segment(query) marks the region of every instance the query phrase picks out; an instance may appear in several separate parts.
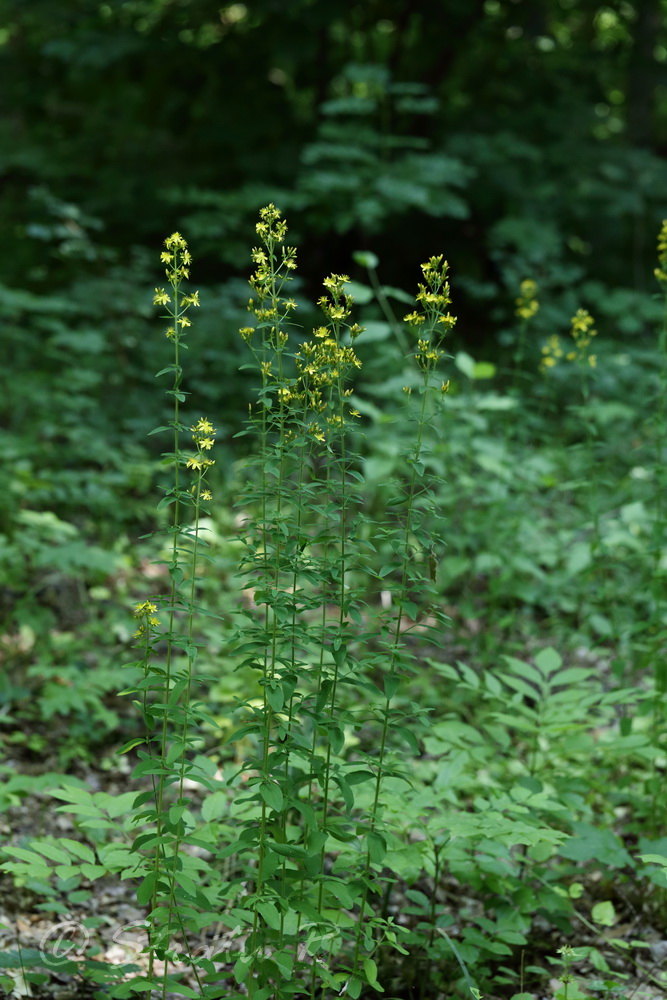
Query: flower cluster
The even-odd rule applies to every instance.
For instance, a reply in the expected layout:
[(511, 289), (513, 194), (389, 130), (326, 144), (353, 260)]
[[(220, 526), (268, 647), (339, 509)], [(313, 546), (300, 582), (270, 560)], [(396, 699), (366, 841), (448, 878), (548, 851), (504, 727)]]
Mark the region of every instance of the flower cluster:
[[(340, 343), (341, 328), (346, 328), (353, 342), (364, 330), (357, 323), (349, 324), (345, 322), (349, 317), (353, 303), (352, 297), (345, 293), (344, 286), (351, 279), (344, 275), (331, 274), (323, 283), (329, 294), (320, 298), (318, 303), (329, 322), (329, 326), (319, 326), (313, 330), (314, 339), (301, 344), (295, 360), (301, 390), (293, 394), (304, 406), (320, 416), (324, 423), (337, 428), (342, 426), (341, 414), (324, 415), (332, 403), (325, 398), (325, 390), (339, 386), (341, 398), (348, 398), (354, 391), (350, 388), (342, 388), (344, 381), (353, 369), (359, 369), (362, 363), (352, 346)], [(307, 427), (312, 437), (321, 442), (325, 440), (325, 434), (316, 422)], [(359, 418), (359, 411), (350, 409), (349, 416)]]
[(447, 332), (455, 326), (456, 319), (447, 309), (451, 302), (449, 282), (447, 276), (449, 264), (443, 259), (443, 255), (430, 257), (428, 262), (422, 264), (421, 268), (426, 284), (419, 283), (416, 301), (422, 308), (422, 313), (414, 312), (404, 317), (404, 321), (413, 326), (419, 326), (426, 322), (433, 326), (437, 324), (443, 326)]
[[(290, 272), (296, 269), (296, 248), (283, 246), (287, 231), (287, 225), (276, 206), (272, 204), (260, 209), (260, 220), (256, 225), (256, 231), (262, 241), (263, 246), (251, 249), (251, 258), (256, 267), (248, 282), (256, 295), (248, 301), (248, 311), (253, 313), (258, 324), (270, 325), (272, 334), (277, 332), (280, 321), (286, 319), (297, 307), (297, 303), (291, 298), (284, 299), (280, 297), (280, 291), (285, 283), (291, 280)], [(241, 338), (248, 344), (251, 340), (256, 328), (247, 326), (239, 330)]]
[(571, 320), (571, 336), (575, 344), (576, 350), (568, 352), (566, 356), (567, 360), (587, 360), (591, 367), (595, 367), (597, 360), (596, 355), (587, 353), (593, 337), (597, 335), (594, 325), (594, 320), (586, 309), (578, 309), (575, 315)]
[(567, 350), (562, 346), (561, 338), (557, 335), (550, 335), (542, 349), (542, 358), (540, 362), (540, 370), (544, 372), (553, 367), (563, 358), (567, 361), (584, 362), (594, 369), (597, 364), (597, 355), (587, 352), (592, 340), (598, 333), (594, 328), (594, 320), (588, 311), (580, 308), (572, 318), (570, 335), (574, 343), (574, 349)]
[(662, 224), (658, 239), (657, 249), (658, 253), (658, 267), (654, 269), (654, 275), (660, 284), (667, 288), (667, 219), (662, 221)]
[(561, 344), (561, 338), (555, 334), (548, 337), (546, 342), (542, 348), (542, 356), (539, 367), (543, 372), (555, 366), (564, 355), (564, 351)]
[[(353, 347), (342, 345), (339, 341), (340, 327), (350, 315), (353, 298), (344, 292), (344, 285), (351, 279), (344, 275), (333, 274), (322, 281), (331, 297), (323, 296), (318, 300), (318, 304), (331, 324), (332, 329), (326, 326), (321, 326), (314, 329), (314, 340), (302, 344), (296, 358), (297, 370), (302, 381), (307, 384), (319, 388), (336, 383), (348, 373), (351, 368), (361, 368), (361, 362)], [(358, 337), (363, 328), (357, 324), (347, 325), (352, 341)]]
[(531, 279), (526, 279), (521, 282), (519, 297), (515, 300), (516, 308), (515, 315), (526, 322), (536, 315), (539, 309), (539, 302), (537, 296), (538, 287), (536, 282)]
[(271, 203), (260, 210), (260, 220), (256, 225), (256, 231), (264, 244), (283, 243), (287, 232), (287, 222), (281, 218), (281, 213), (272, 202)]
[(421, 333), (422, 327), (427, 335), (421, 335), (418, 341), (418, 352), (414, 355), (418, 365), (424, 373), (432, 371), (443, 353), (438, 347), (438, 343), (442, 336), (453, 328), (457, 318), (451, 314), (448, 308), (451, 302), (448, 274), (448, 264), (444, 259), (442, 254), (431, 258), (420, 267), (426, 283), (418, 283), (418, 291), (415, 301), (420, 308), (403, 317), (405, 322)]
[(141, 639), (153, 634), (154, 629), (160, 625), (160, 621), (157, 615), (157, 607), (153, 602), (145, 601), (136, 605), (133, 613), (135, 619), (139, 619), (139, 625), (134, 634), (134, 638)]
[(161, 252), (160, 260), (167, 265), (165, 273), (171, 287), (171, 295), (163, 288), (155, 288), (153, 300), (154, 305), (168, 307), (168, 313), (171, 323), (166, 330), (166, 336), (172, 340), (180, 340), (186, 328), (191, 327), (191, 322), (186, 313), (191, 306), (199, 307), (200, 303), (198, 291), (185, 295), (179, 296), (179, 288), (182, 281), (189, 278), (191, 258), (185, 239), (176, 231), (165, 240), (166, 251)]
[(212, 493), (207, 489), (201, 489), (202, 481), (207, 469), (215, 464), (215, 460), (208, 458), (205, 453), (211, 450), (215, 443), (216, 428), (205, 418), (200, 418), (190, 429), (192, 433), (192, 437), (197, 449), (197, 454), (186, 459), (186, 467), (199, 473), (198, 482), (193, 488), (193, 492), (197, 492), (200, 498), (204, 500), (212, 500)]
[(418, 353), (414, 356), (420, 368), (425, 371), (435, 367), (444, 352), (434, 346), (429, 339), (420, 339), (418, 342)]

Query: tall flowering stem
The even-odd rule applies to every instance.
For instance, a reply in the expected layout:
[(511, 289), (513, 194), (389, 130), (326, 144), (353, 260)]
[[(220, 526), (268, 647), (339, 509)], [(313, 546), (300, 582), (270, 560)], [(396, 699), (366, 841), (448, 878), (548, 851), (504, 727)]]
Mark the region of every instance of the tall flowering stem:
[(654, 273), (663, 295), (663, 318), (659, 336), (660, 371), (657, 416), (657, 433), (656, 438), (657, 462), (656, 535), (654, 541), (654, 577), (658, 576), (664, 539), (665, 507), (665, 442), (667, 438), (667, 218), (662, 224), (658, 239), (657, 249), (658, 255), (658, 267), (655, 268)]
[(512, 391), (516, 390), (518, 380), (521, 367), (525, 358), (527, 334), (531, 321), (539, 311), (538, 288), (537, 283), (532, 279), (526, 279), (521, 282), (519, 295), (515, 301), (515, 315), (520, 321), (519, 334), (514, 353), (514, 365), (512, 381)]
[[(384, 681), (384, 702), (379, 713), (381, 727), (378, 751), (373, 760), (375, 775), (373, 799), (368, 824), (363, 896), (356, 937), (352, 972), (355, 977), (359, 970), (362, 942), (365, 936), (364, 923), (373, 866), (380, 863), (387, 845), (380, 829), (380, 807), (382, 783), (386, 770), (387, 743), (390, 730), (396, 728), (409, 735), (400, 714), (391, 707), (410, 658), (402, 637), (406, 616), (415, 615), (417, 610), (410, 600), (410, 588), (418, 583), (423, 592), (430, 590), (430, 581), (415, 578), (416, 546), (429, 553), (428, 563), (432, 581), (435, 575), (433, 546), (428, 524), (423, 523), (432, 486), (426, 473), (424, 435), (429, 419), (429, 403), (433, 396), (442, 401), (451, 384), (436, 378), (437, 367), (444, 353), (440, 345), (444, 337), (455, 325), (456, 319), (449, 310), (451, 302), (447, 263), (440, 254), (429, 259), (422, 267), (424, 282), (419, 284), (416, 297), (417, 309), (403, 318), (418, 336), (417, 352), (413, 355), (421, 376), (415, 445), (407, 460), (409, 467), (408, 482), (402, 497), (397, 499), (394, 508), (401, 511), (402, 525), (394, 548), (398, 557), (396, 567), (400, 580), (394, 591), (395, 605), (386, 643), (387, 665)], [(409, 401), (412, 394), (410, 386), (405, 389)]]
[[(663, 556), (665, 549), (665, 490), (667, 486), (665, 471), (667, 432), (667, 218), (662, 223), (657, 242), (658, 266), (653, 270), (663, 296), (663, 314), (658, 343), (660, 359), (655, 443), (656, 453), (656, 490), (655, 513), (652, 542), (653, 554), (652, 577), (650, 587), (652, 597), (651, 620), (651, 658), (654, 666), (655, 697), (653, 711), (654, 746), (660, 745), (661, 732), (665, 723), (665, 711), (664, 702), (667, 691), (667, 672), (663, 654), (666, 631), (664, 620), (665, 601)], [(653, 760), (651, 782), (651, 819), (654, 832), (660, 830), (664, 821), (664, 782)]]
[[(144, 716), (147, 732), (148, 751), (139, 751), (140, 762), (134, 775), (149, 774), (153, 780), (155, 808), (146, 810), (145, 817), (154, 822), (152, 869), (145, 877), (138, 891), (139, 901), (150, 900), (149, 964), (148, 980), (154, 983), (154, 963), (157, 955), (166, 958), (170, 944), (175, 906), (175, 868), (183, 827), (165, 819), (165, 794), (177, 754), (169, 756), (170, 723), (189, 717), (187, 706), (179, 710), (178, 703), (183, 691), (190, 692), (193, 655), (192, 630), (193, 600), (182, 600), (180, 588), (186, 571), (181, 563), (182, 511), (194, 505), (197, 512), (202, 494), (202, 472), (214, 462), (202, 456), (212, 442), (202, 445), (203, 437), (198, 438), (198, 456), (188, 459), (180, 450), (180, 435), (186, 429), (181, 425), (180, 408), (187, 396), (182, 387), (181, 349), (191, 323), (187, 314), (191, 307), (199, 306), (198, 292), (184, 293), (181, 286), (188, 279), (192, 259), (184, 238), (177, 231), (167, 238), (160, 259), (164, 265), (169, 291), (162, 287), (155, 288), (153, 304), (165, 308), (166, 337), (173, 347), (173, 361), (155, 376), (172, 375), (172, 384), (166, 393), (172, 404), (172, 416), (167, 425), (152, 432), (167, 431), (172, 434), (172, 450), (162, 456), (173, 468), (173, 484), (165, 489), (157, 509), (172, 506), (170, 557), (167, 563), (170, 580), (170, 592), (164, 603), (168, 618), (167, 631), (161, 638), (166, 642), (165, 665), (151, 665), (159, 620), (156, 615), (157, 607), (150, 601), (138, 606), (135, 612), (140, 621), (137, 637), (145, 646)], [(175, 676), (176, 648), (186, 648), (187, 666), (184, 676)], [(176, 632), (176, 614), (184, 609), (188, 617), (187, 640)], [(174, 776), (181, 775), (181, 795), (186, 741), (182, 728), (179, 749), (181, 759)], [(197, 472), (195, 492), (183, 482), (182, 466)], [(198, 526), (195, 530), (194, 559), (190, 569), (195, 580)], [(166, 995), (168, 963), (165, 959), (161, 993)], [(147, 695), (150, 690), (157, 692), (157, 705), (149, 705)], [(151, 743), (157, 743), (157, 759), (153, 756)], [(161, 919), (165, 904), (167, 908), (167, 921)], [(154, 728), (158, 729), (155, 738), (148, 735)]]
[(239, 333), (251, 350), (261, 377), (257, 415), (250, 413), (249, 429), (258, 429), (260, 438), (258, 459), (260, 478), (258, 491), (247, 490), (245, 501), (259, 501), (259, 519), (248, 519), (244, 526), (244, 540), (249, 554), (244, 568), (252, 575), (255, 603), (264, 608), (262, 628), (243, 626), (244, 637), (253, 633), (254, 665), (261, 668), (262, 706), (255, 723), (261, 742), (260, 755), (255, 763), (259, 772), (260, 819), (257, 834), (257, 864), (252, 907), (253, 923), (248, 943), (247, 962), (240, 966), (248, 983), (249, 995), (253, 996), (263, 961), (259, 944), (265, 904), (265, 868), (270, 811), (283, 812), (282, 790), (274, 775), (279, 763), (285, 764), (287, 749), (282, 747), (272, 754), (272, 735), (284, 702), (284, 693), (294, 687), (290, 677), (295, 659), (292, 635), (292, 652), (284, 657), (282, 627), (285, 614), (290, 614), (281, 590), (281, 576), (287, 561), (287, 530), (284, 509), (288, 487), (288, 458), (294, 443), (288, 424), (293, 401), (292, 382), (285, 371), (285, 355), (288, 343), (287, 326), (297, 302), (282, 294), (296, 267), (296, 250), (285, 245), (287, 224), (274, 204), (261, 209), (256, 231), (261, 245), (251, 250), (255, 270), (249, 282), (254, 293), (247, 306), (256, 324), (242, 328)]

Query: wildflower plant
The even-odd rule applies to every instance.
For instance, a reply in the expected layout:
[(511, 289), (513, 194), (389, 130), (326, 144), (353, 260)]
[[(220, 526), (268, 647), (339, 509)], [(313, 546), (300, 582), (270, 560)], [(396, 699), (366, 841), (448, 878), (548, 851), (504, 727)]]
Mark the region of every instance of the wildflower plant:
[[(171, 524), (165, 531), (168, 539), (166, 564), (170, 581), (169, 594), (139, 603), (134, 612), (139, 624), (134, 637), (143, 655), (139, 664), (142, 676), (137, 686), (122, 693), (138, 695), (145, 728), (145, 738), (128, 742), (119, 752), (136, 749), (139, 761), (132, 776), (137, 779), (149, 777), (153, 792), (137, 797), (135, 821), (143, 826), (133, 845), (146, 859), (132, 874), (142, 879), (137, 891), (138, 901), (148, 904), (148, 965), (145, 990), (159, 989), (162, 995), (179, 985), (168, 973), (170, 959), (177, 957), (171, 942), (177, 930), (184, 933), (182, 907), (191, 903), (195, 884), (183, 860), (183, 845), (188, 839), (188, 808), (190, 801), (185, 795), (185, 781), (193, 776), (191, 728), (202, 721), (203, 714), (191, 701), (194, 665), (197, 652), (194, 630), (198, 565), (202, 546), (200, 519), (204, 503), (213, 498), (205, 478), (214, 461), (210, 456), (217, 432), (208, 419), (200, 418), (190, 428), (191, 448), (181, 450), (181, 438), (187, 431), (181, 420), (181, 407), (188, 395), (183, 389), (181, 359), (191, 321), (187, 312), (199, 304), (198, 292), (184, 293), (181, 286), (188, 279), (192, 259), (183, 236), (176, 232), (167, 238), (161, 256), (170, 290), (156, 287), (153, 302), (166, 309), (166, 337), (173, 346), (173, 361), (156, 376), (172, 375), (172, 386), (166, 392), (172, 403), (174, 413), (168, 424), (153, 431), (171, 434), (172, 449), (163, 455), (164, 463), (173, 469), (173, 483), (165, 488), (158, 509), (172, 509)], [(166, 619), (166, 631), (162, 632), (158, 604)]]
[[(388, 846), (382, 820), (381, 787), (390, 766), (390, 733), (414, 743), (404, 710), (392, 707), (402, 674), (411, 661), (403, 637), (407, 619), (420, 615), (410, 592), (424, 581), (411, 567), (417, 551), (431, 553), (433, 543), (425, 523), (430, 510), (425, 480), (423, 432), (434, 412), (430, 396), (447, 391), (442, 380), (435, 386), (441, 339), (456, 321), (450, 314), (446, 263), (439, 256), (425, 264), (417, 298), (419, 309), (405, 320), (419, 336), (414, 358), (422, 377), (416, 445), (408, 461), (409, 484), (396, 492), (390, 521), (370, 524), (363, 510), (363, 480), (354, 443), (360, 414), (353, 404), (354, 381), (361, 366), (354, 344), (364, 331), (353, 319), (347, 275), (330, 274), (318, 303), (323, 319), (306, 340), (292, 346), (294, 305), (285, 293), (296, 264), (294, 251), (285, 246), (286, 225), (273, 205), (261, 211), (249, 309), (255, 324), (241, 329), (262, 385), (242, 435), (255, 435), (258, 454), (248, 465), (249, 481), (238, 505), (245, 553), (241, 568), (244, 591), (252, 595), (251, 607), (242, 610), (234, 647), (243, 664), (257, 671), (261, 698), (251, 697), (239, 707), (241, 725), (234, 738), (250, 740), (254, 748), (242, 767), (243, 803), (235, 852), (247, 932), (234, 964), (235, 981), (251, 997), (337, 993), (358, 997), (366, 984), (377, 989), (377, 951), (383, 944), (400, 949), (400, 929), (374, 912), (371, 899), (382, 889), (381, 865)], [(392, 595), (391, 610), (382, 619), (366, 602), (367, 582), (378, 545), (392, 554), (378, 575)], [(347, 741), (366, 728), (375, 734), (372, 748), (357, 747), (353, 760), (346, 753)]]
[(515, 301), (515, 315), (520, 320), (519, 333), (514, 352), (514, 370), (512, 382), (514, 389), (525, 357), (527, 334), (531, 321), (537, 314), (539, 310), (538, 289), (537, 283), (532, 279), (527, 278), (521, 282), (519, 294)]
[[(652, 599), (649, 654), (653, 663), (656, 694), (653, 707), (653, 719), (654, 739), (658, 746), (664, 738), (665, 724), (665, 697), (667, 693), (667, 672), (665, 668), (663, 651), (667, 628), (665, 621), (664, 578), (665, 525), (667, 517), (665, 510), (665, 443), (667, 439), (667, 220), (664, 220), (658, 236), (657, 247), (658, 266), (653, 270), (663, 297), (663, 316), (658, 343), (660, 362), (657, 403), (655, 410), (655, 449), (656, 471), (655, 512), (651, 544), (652, 550), (651, 576), (648, 589)], [(651, 820), (654, 831), (660, 829), (661, 819), (664, 815), (662, 781), (654, 766), (649, 789), (651, 796)]]
[(657, 249), (658, 265), (654, 270), (654, 274), (659, 284), (663, 297), (663, 319), (659, 335), (659, 345), (660, 364), (657, 415), (656, 453), (657, 486), (656, 495), (656, 524), (654, 544), (654, 581), (660, 576), (661, 555), (664, 541), (665, 511), (664, 497), (665, 485), (665, 443), (667, 436), (667, 220), (664, 220), (658, 238)]
[(576, 363), (582, 372), (582, 393), (587, 400), (586, 368), (594, 369), (597, 365), (597, 355), (588, 350), (594, 337), (598, 335), (594, 325), (594, 319), (587, 310), (579, 308), (571, 320), (571, 326), (570, 335), (574, 345), (569, 348), (564, 344), (560, 336), (556, 334), (549, 336), (542, 348), (542, 356), (540, 364), (540, 371), (545, 372), (554, 367), (562, 360)]
[(571, 344), (564, 342), (558, 334), (551, 335), (542, 348), (542, 357), (539, 368), (544, 373), (551, 371), (562, 361), (575, 365), (578, 372), (581, 397), (581, 403), (570, 407), (578, 416), (583, 425), (585, 442), (584, 484), (586, 488), (592, 532), (590, 551), (592, 556), (599, 550), (601, 542), (600, 527), (600, 509), (598, 493), (598, 477), (590, 477), (590, 470), (594, 467), (595, 455), (594, 437), (596, 433), (591, 406), (591, 384), (593, 373), (597, 366), (597, 355), (590, 350), (593, 339), (597, 336), (594, 319), (586, 309), (579, 308), (571, 319), (570, 337)]

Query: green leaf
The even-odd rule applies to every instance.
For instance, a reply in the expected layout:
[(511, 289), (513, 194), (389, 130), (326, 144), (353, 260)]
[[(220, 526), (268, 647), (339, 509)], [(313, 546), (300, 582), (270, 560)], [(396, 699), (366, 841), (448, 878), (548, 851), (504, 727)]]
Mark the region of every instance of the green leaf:
[(391, 700), (394, 696), (400, 685), (400, 678), (395, 675), (390, 675), (384, 678), (384, 692), (386, 700)]
[(381, 864), (386, 854), (387, 848), (386, 842), (384, 837), (376, 831), (373, 831), (368, 834), (367, 839), (368, 848), (370, 859), (374, 864)]
[(375, 774), (368, 770), (356, 770), (352, 771), (346, 771), (346, 777), (348, 784), (352, 786), (375, 778)]
[(90, 881), (93, 881), (108, 874), (108, 870), (105, 866), (85, 863), (80, 866), (81, 874)]
[(549, 676), (559, 670), (562, 665), (562, 657), (553, 647), (548, 647), (539, 651), (535, 656), (535, 663), (544, 675)]
[(271, 850), (277, 854), (282, 856), (294, 858), (301, 858), (306, 857), (307, 853), (305, 848), (299, 845), (290, 843), (273, 843), (271, 846)]
[(284, 799), (280, 786), (272, 782), (263, 782), (260, 786), (260, 796), (266, 804), (276, 812), (281, 812), (284, 804)]
[(172, 826), (176, 826), (182, 818), (187, 808), (185, 805), (172, 805), (169, 809), (168, 816), (169, 822)]
[(406, 726), (394, 726), (394, 731), (403, 738), (412, 752), (417, 756), (421, 755), (418, 741), (412, 729)]
[(368, 286), (355, 281), (346, 283), (346, 294), (351, 295), (357, 305), (365, 305), (374, 299), (374, 291)]
[(240, 984), (243, 983), (248, 976), (250, 970), (250, 966), (252, 962), (252, 956), (248, 955), (241, 955), (237, 960), (233, 967), (233, 974), (236, 982)]
[(354, 904), (354, 900), (347, 886), (342, 881), (338, 881), (332, 878), (327, 878), (325, 882), (326, 886), (344, 908), (351, 909)]
[(202, 805), (202, 818), (207, 822), (221, 818), (228, 809), (228, 802), (226, 794), (221, 791), (216, 791), (206, 797)]
[(268, 703), (274, 712), (280, 712), (284, 704), (284, 697), (282, 688), (276, 680), (270, 682), (265, 688)]
[(594, 905), (591, 912), (592, 920), (597, 924), (609, 927), (613, 926), (616, 922), (617, 918), (614, 906), (611, 901), (603, 901)]
[[(116, 752), (119, 755), (125, 754), (137, 746), (146, 743), (146, 740), (143, 738), (136, 738), (128, 741), (119, 748)], [(134, 693), (134, 690), (120, 693)]]
[(667, 857), (662, 855), (654, 854), (643, 854), (639, 856), (641, 860), (646, 863), (653, 863), (667, 867)]
[(353, 976), (347, 983), (346, 994), (352, 998), (352, 1000), (357, 1000), (361, 993), (363, 982), (358, 978)]
[(393, 286), (383, 285), (381, 288), (382, 293), (386, 296), (392, 298), (409, 306), (414, 306), (414, 297), (402, 289)]
[(11, 845), (8, 845), (2, 848), (4, 852), (12, 857), (17, 857), (22, 860), (27, 862), (34, 863), (38, 866), (45, 867), (41, 857), (31, 850)]
[(66, 881), (73, 878), (78, 879), (81, 871), (81, 866), (78, 864), (68, 864), (56, 865), (54, 870), (57, 878)]
[(279, 912), (276, 906), (272, 902), (266, 901), (261, 901), (257, 903), (257, 909), (264, 919), (268, 926), (275, 930), (279, 930), (281, 925), (281, 921)]
[(146, 905), (152, 897), (158, 876), (158, 872), (151, 871), (143, 880), (136, 892), (137, 901), (142, 905)]
[(176, 681), (169, 694), (168, 707), (171, 708), (177, 704), (183, 692), (188, 684), (188, 677), (183, 677)]
[(376, 254), (371, 251), (356, 251), (351, 255), (354, 262), (360, 266), (369, 269), (376, 269), (379, 265), (379, 259)]
[(166, 976), (161, 982), (167, 991), (190, 998), (193, 1000), (200, 1000), (200, 993), (196, 990), (182, 983), (175, 976)]
[(67, 838), (60, 838), (59, 843), (63, 846), (71, 853), (87, 862), (95, 863), (95, 855), (92, 849), (84, 843)]
[(584, 822), (576, 822), (572, 824), (576, 834), (559, 847), (559, 852), (562, 856), (575, 861), (589, 861), (593, 860), (604, 865), (620, 868), (627, 866), (632, 867), (632, 859), (617, 836), (610, 829), (600, 829)]
[(113, 795), (105, 793), (96, 793), (96, 801), (112, 819), (124, 816), (132, 810), (139, 793), (135, 791), (131, 791), (117, 795)]
[(476, 380), (481, 380), (493, 378), (496, 373), (496, 364), (489, 362), (475, 362), (473, 370), (473, 378)]
[(474, 379), (475, 362), (471, 355), (464, 351), (460, 351), (455, 355), (454, 362), (456, 367), (469, 379)]
[(385, 992), (377, 980), (377, 963), (371, 958), (365, 958), (363, 962), (364, 970), (368, 982), (376, 991)]
[(174, 874), (174, 878), (177, 884), (183, 888), (187, 894), (194, 898), (197, 898), (198, 886), (192, 878), (181, 871), (176, 871)]
[(74, 785), (66, 785), (64, 787), (50, 791), (50, 795), (67, 802), (93, 804), (93, 798), (91, 793), (85, 788)]
[(38, 852), (50, 860), (64, 864), (68, 864), (72, 861), (66, 851), (52, 844), (48, 843), (33, 842), (34, 846), (34, 850)]

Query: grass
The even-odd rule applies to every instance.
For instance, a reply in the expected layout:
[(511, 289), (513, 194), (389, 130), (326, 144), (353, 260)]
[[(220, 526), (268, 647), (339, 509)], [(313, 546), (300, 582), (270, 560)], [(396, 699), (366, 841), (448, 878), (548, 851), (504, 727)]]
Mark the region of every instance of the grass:
[[(298, 260), (279, 212), (271, 205), (260, 212), (247, 324), (240, 331), (257, 396), (234, 430), (238, 459), (222, 477), (213, 412), (202, 418), (188, 389), (186, 348), (196, 351), (198, 293), (185, 291), (192, 261), (185, 241), (175, 232), (162, 252), (169, 290), (155, 289), (155, 304), (166, 308), (172, 358), (159, 374), (170, 379), (162, 470), (172, 470), (157, 511), (157, 530), (137, 542), (123, 571), (87, 588), (104, 587), (107, 609), (61, 639), (54, 627), (49, 660), (27, 666), (5, 699), (39, 736), (44, 719), (110, 713), (105, 685), (81, 702), (80, 679), (67, 657), (95, 634), (117, 668), (121, 660), (111, 629), (117, 602), (135, 600), (134, 656), (118, 685), (134, 708), (117, 708), (107, 727), (134, 767), (125, 792), (113, 799), (69, 775), (48, 793), (75, 823), (76, 839), (41, 835), (5, 844), (4, 872), (70, 913), (98, 879), (131, 880), (147, 920), (146, 958), (135, 978), (82, 962), (102, 996), (285, 997), (526, 997), (548, 990), (560, 1000), (629, 994), (642, 980), (664, 989), (663, 972), (646, 961), (641, 927), (659, 926), (665, 903), (665, 696), (659, 659), (665, 610), (656, 580), (663, 559), (661, 378), (600, 336), (595, 368), (587, 359), (593, 321), (583, 309), (573, 319), (574, 351), (530, 343), (537, 287), (526, 280), (519, 294), (517, 351), (505, 384), (492, 366), (455, 351), (448, 268), (442, 256), (425, 262), (414, 304), (401, 325), (368, 255), (369, 289), (339, 274), (326, 277), (311, 335), (304, 334), (305, 303), (289, 295)], [(226, 945), (216, 954), (198, 952), (200, 936), (215, 925), (225, 928)], [(29, 662), (38, 638), (24, 626), (7, 637)], [(6, 809), (32, 791), (9, 780), (1, 790)], [(361, 292), (367, 316), (357, 322), (350, 288)], [(639, 412), (630, 391), (641, 378), (646, 406)], [(139, 566), (163, 588), (147, 596)], [(92, 758), (99, 752), (80, 730), (75, 740)], [(38, 692), (36, 707), (25, 703), (31, 684)]]

